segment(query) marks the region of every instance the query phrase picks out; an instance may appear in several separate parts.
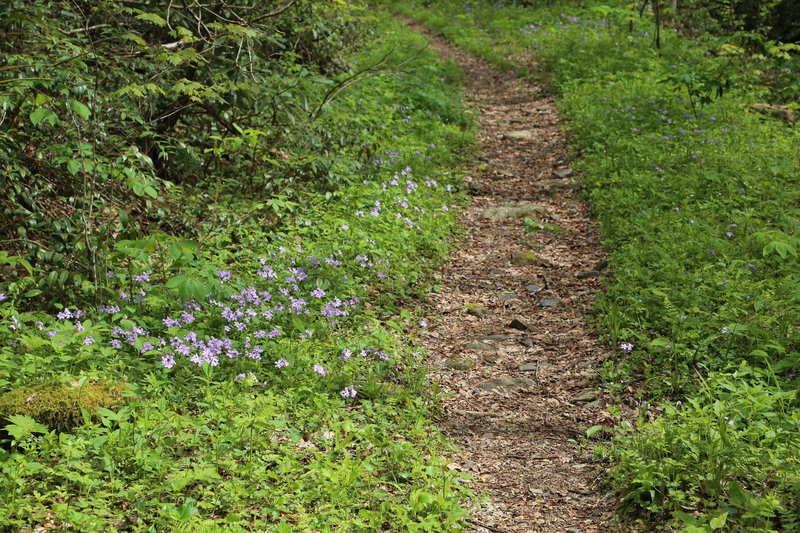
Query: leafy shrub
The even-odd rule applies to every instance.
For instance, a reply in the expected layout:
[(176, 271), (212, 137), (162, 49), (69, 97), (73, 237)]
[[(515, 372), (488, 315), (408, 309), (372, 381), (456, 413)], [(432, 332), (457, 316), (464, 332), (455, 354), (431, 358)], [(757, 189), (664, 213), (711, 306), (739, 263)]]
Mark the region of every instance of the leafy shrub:
[[(350, 131), (346, 121), (324, 123), (318, 120), (346, 83), (358, 78), (358, 73), (346, 73), (343, 52), (359, 42), (363, 19), (356, 8), (341, 2), (289, 2), (283, 7), (251, 1), (232, 6), (226, 2), (132, 5), (103, 1), (85, 5), (62, 1), (4, 2), (0, 10), (2, 68), (13, 75), (2, 82), (0, 134), (0, 185), (7, 193), (0, 202), (5, 222), (0, 228), (4, 249), (14, 255), (25, 255), (32, 265), (43, 270), (37, 281), (40, 299), (55, 292), (74, 299), (100, 287), (116, 243), (162, 233), (191, 238), (199, 233), (198, 223), (205, 219), (203, 202), (186, 202), (193, 191), (203, 191), (217, 199), (232, 196), (264, 197), (294, 191), (297, 185), (330, 189), (361, 166), (356, 157), (362, 139)], [(13, 269), (2, 276), (13, 280), (25, 274)], [(337, 161), (335, 155), (350, 152), (354, 158)]]

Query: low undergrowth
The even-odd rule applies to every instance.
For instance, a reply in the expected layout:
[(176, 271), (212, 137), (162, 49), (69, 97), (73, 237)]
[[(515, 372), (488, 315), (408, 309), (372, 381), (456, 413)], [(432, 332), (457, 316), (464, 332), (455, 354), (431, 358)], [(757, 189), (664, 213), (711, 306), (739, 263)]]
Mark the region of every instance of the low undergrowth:
[[(213, 203), (214, 187), (196, 189), (185, 201), (205, 211), (195, 241), (154, 231), (115, 241), (102, 273), (103, 281), (39, 311), (34, 303), (54, 300), (37, 289), (42, 271), (21, 256), (2, 256), (19, 273), (0, 290), (0, 391), (34, 391), (24, 402), (33, 403), (42, 383), (59, 386), (64, 397), (82, 397), (102, 383), (118, 383), (122, 402), (97, 405), (77, 401), (62, 425), (4, 402), (5, 433), (0, 434), (0, 528), (42, 527), (86, 531), (130, 530), (143, 531), (457, 531), (472, 496), (463, 478), (448, 468), (446, 443), (430, 420), (436, 411), (437, 388), (427, 380), (423, 354), (413, 349), (413, 336), (425, 319), (401, 307), (424, 294), (435, 282), (432, 270), (448, 250), (446, 239), (456, 228), (451, 206), (462, 201), (457, 172), (460, 156), (472, 143), (471, 122), (460, 102), (460, 73), (454, 65), (438, 61), (419, 36), (390, 23), (372, 20), (374, 44), (351, 61), (382, 67), (368, 82), (351, 86), (329, 105), (332, 116), (351, 117), (352, 134), (370, 149), (370, 160), (336, 187), (310, 188), (288, 195), (230, 195), (224, 203)], [(314, 146), (306, 146), (305, 157), (315, 157)]]
[(520, 73), (528, 71), (527, 58), (535, 57), (557, 91), (573, 149), (582, 154), (578, 167), (610, 253), (613, 279), (597, 304), (596, 323), (611, 345), (619, 346), (619, 358), (605, 370), (608, 390), (640, 389), (641, 424), (634, 430), (623, 425), (605, 452), (616, 462), (610, 476), (620, 496), (623, 516), (644, 521), (647, 528), (692, 531), (798, 531), (800, 440), (797, 394), (800, 362), (800, 282), (798, 278), (800, 134), (797, 124), (754, 112), (752, 105), (770, 98), (789, 103), (799, 95), (796, 78), (774, 87), (765, 72), (795, 72), (798, 60), (789, 47), (755, 34), (689, 38), (676, 29), (661, 27), (660, 48), (653, 47), (653, 13), (632, 11), (625, 3), (553, 3), (548, 7), (525, 7), (500, 3), (390, 2), (393, 8), (422, 21), (456, 43), (492, 62), (500, 49)]

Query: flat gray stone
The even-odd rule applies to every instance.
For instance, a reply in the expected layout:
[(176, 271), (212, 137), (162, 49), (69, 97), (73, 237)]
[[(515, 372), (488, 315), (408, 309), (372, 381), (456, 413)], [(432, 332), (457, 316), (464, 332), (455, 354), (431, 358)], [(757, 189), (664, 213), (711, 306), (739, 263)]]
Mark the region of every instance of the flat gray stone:
[(600, 272), (596, 270), (588, 270), (579, 273), (575, 276), (579, 279), (584, 279), (594, 277), (598, 277), (600, 274)]
[(529, 130), (516, 130), (514, 131), (510, 131), (503, 134), (503, 139), (520, 140), (533, 140), (535, 137), (533, 131)]
[(540, 364), (537, 360), (536, 362), (531, 362), (523, 364), (519, 367), (519, 370), (523, 372), (538, 372), (540, 368)]
[(591, 402), (600, 398), (601, 394), (600, 391), (594, 390), (585, 390), (573, 397), (572, 401), (582, 403), (587, 402)]
[(491, 315), (491, 311), (483, 306), (476, 306), (470, 305), (465, 308), (467, 314), (473, 316), (480, 318), (484, 318)]
[(508, 327), (519, 330), (524, 331), (535, 331), (534, 325), (524, 319), (517, 317), (512, 320)]
[(559, 298), (543, 298), (539, 305), (542, 307), (547, 308), (552, 308), (556, 307), (560, 305), (561, 301)]
[(535, 284), (529, 284), (525, 286), (526, 290), (532, 294), (535, 294), (543, 290), (543, 287), (539, 285)]
[(489, 208), (483, 212), (483, 217), (496, 220), (513, 219), (522, 219), (526, 217), (531, 217), (544, 214), (547, 212), (545, 208), (537, 204), (520, 204), (522, 205), (497, 207)]
[(455, 358), (451, 358), (446, 360), (445, 365), (449, 368), (455, 370), (467, 370), (475, 368), (476, 364), (475, 360), (468, 358), (460, 357)]
[(479, 388), (485, 390), (495, 390), (497, 389), (512, 390), (534, 386), (535, 381), (529, 378), (521, 377), (514, 377), (504, 376), (489, 380), (477, 386)]
[(604, 408), (606, 405), (605, 399), (600, 398), (598, 399), (586, 404), (587, 409), (588, 408)]
[(569, 177), (573, 174), (573, 170), (570, 168), (563, 168), (565, 169), (560, 169), (556, 171), (555, 170), (555, 175), (559, 178), (565, 178)]
[(527, 347), (531, 348), (535, 345), (534, 344), (533, 340), (529, 338), (523, 338), (518, 342), (523, 345)]
[(504, 303), (507, 302), (519, 299), (517, 295), (513, 293), (509, 292), (502, 292), (496, 295), (497, 299)]
[(513, 252), (511, 255), (511, 263), (517, 266), (527, 266), (535, 264), (539, 259), (537, 255), (531, 252)]
[(494, 364), (500, 359), (501, 355), (499, 351), (492, 352), (482, 352), (482, 359), (484, 362)]
[(511, 338), (509, 335), (501, 334), (492, 334), (494, 335), (489, 335), (478, 337), (482, 340), (503, 341), (509, 340)]
[(493, 352), (497, 350), (495, 346), (485, 343), (477, 341), (471, 341), (464, 344), (463, 347), (465, 350), (482, 352), (483, 351), (489, 352)]

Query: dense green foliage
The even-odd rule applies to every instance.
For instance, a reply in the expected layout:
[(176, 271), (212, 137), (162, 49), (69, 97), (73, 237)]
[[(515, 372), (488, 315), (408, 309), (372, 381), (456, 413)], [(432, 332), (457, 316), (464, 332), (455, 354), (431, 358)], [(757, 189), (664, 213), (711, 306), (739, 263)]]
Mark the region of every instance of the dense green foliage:
[[(460, 72), (451, 64), (438, 62), (420, 37), (341, 2), (220, 3), (88, 2), (7, 2), (2, 8), (4, 71), (15, 73), (1, 88), (5, 120), (0, 127), (5, 203), (4, 279), (0, 284), (0, 393), (6, 393), (0, 435), (0, 528), (41, 527), (78, 530), (195, 531), (456, 531), (472, 496), (459, 473), (448, 469), (444, 439), (432, 423), (438, 391), (427, 380), (423, 354), (414, 350), (413, 337), (423, 318), (399, 307), (431, 289), (433, 269), (447, 250), (455, 219), (448, 206), (461, 200), (457, 180), (460, 155), (471, 144), (470, 122), (460, 102)], [(102, 383), (120, 383), (125, 405), (85, 402), (79, 418), (31, 408), (44, 384), (61, 384), (64, 397), (82, 397)], [(361, 43), (354, 30), (371, 38), (370, 47), (347, 48)]]
[[(648, 531), (660, 526), (695, 531), (797, 531), (800, 520), (800, 418), (796, 393), (800, 385), (800, 282), (798, 278), (800, 135), (797, 125), (755, 112), (749, 106), (765, 98), (796, 102), (799, 94), (797, 50), (757, 34), (689, 38), (668, 26), (662, 27), (660, 48), (654, 47), (653, 11), (637, 12), (625, 3), (556, 3), (550, 7), (511, 6), (502, 4), (433, 2), (426, 8), (407, 2), (391, 2), (393, 7), (428, 24), (452, 41), (488, 59), (529, 73), (525, 58), (530, 54), (547, 72), (559, 98), (573, 148), (584, 156), (579, 164), (587, 194), (603, 230), (615, 278), (597, 305), (597, 325), (612, 345), (621, 345), (619, 360), (606, 371), (609, 390), (641, 388), (641, 425), (635, 432), (623, 425), (607, 452), (617, 463), (611, 474), (626, 514), (646, 520)], [(775, 75), (784, 76), (782, 83), (772, 84)]]
[[(65, 292), (71, 297), (106, 288), (104, 272), (120, 258), (119, 242), (159, 233), (194, 238), (205, 233), (204, 222), (219, 223), (206, 211), (210, 202), (230, 206), (242, 199), (295, 200), (300, 188), (332, 191), (364, 169), (377, 147), (362, 118), (330, 105), (354, 81), (377, 72), (382, 63), (380, 56), (357, 71), (344, 60), (369, 32), (362, 11), (341, 1), (239, 2), (234, 6), (225, 2), (103, 2), (9, 1), (0, 6), (0, 68), (4, 78), (0, 84), (0, 185), (6, 193), (0, 203), (4, 218), (0, 233), (3, 249), (14, 255), (25, 254), (32, 266), (42, 269), (35, 285), (47, 304)], [(258, 213), (266, 222), (280, 218), (281, 212), (264, 203)], [(4, 274), (12, 279), (25, 273), (18, 265)]]

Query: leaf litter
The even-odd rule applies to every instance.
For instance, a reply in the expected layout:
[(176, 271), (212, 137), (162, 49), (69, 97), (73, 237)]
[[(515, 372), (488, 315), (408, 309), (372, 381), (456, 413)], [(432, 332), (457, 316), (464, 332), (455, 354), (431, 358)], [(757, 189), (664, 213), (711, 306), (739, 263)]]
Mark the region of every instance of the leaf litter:
[[(605, 254), (573, 171), (554, 102), (536, 80), (523, 80), (508, 72), (501, 72), (482, 60), (441, 40), (410, 20), (405, 22), (428, 36), (432, 47), (464, 69), (467, 99), (476, 112), (480, 128), (480, 153), (465, 179), (474, 200), (459, 215), (466, 234), (442, 272), (442, 290), (430, 294), (431, 314), (437, 318), (422, 339), (444, 397), (442, 429), (462, 450), (453, 466), (472, 475), (490, 499), (471, 512), (472, 533), (541, 532), (591, 533), (615, 530), (611, 515), (616, 501), (604, 481), (604, 466), (593, 460), (591, 446), (586, 444), (586, 428), (598, 425), (613, 426), (614, 418), (605, 407), (607, 396), (597, 388), (597, 370), (611, 353), (592, 332), (585, 317), (602, 282)], [(531, 261), (512, 261), (522, 253)], [(493, 347), (476, 350), (476, 342)], [(496, 216), (505, 209), (509, 216)], [(516, 215), (528, 211), (526, 219)]]

